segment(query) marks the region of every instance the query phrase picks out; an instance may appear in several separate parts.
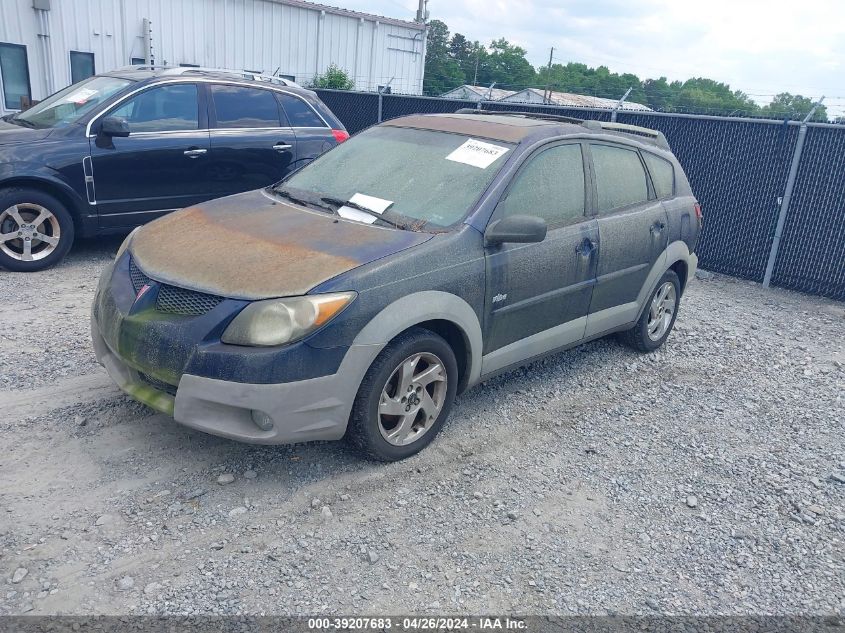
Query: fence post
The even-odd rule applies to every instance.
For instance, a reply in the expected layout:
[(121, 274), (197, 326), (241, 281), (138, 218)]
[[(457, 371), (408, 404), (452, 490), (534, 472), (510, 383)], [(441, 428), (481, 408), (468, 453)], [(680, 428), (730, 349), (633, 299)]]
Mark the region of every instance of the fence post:
[(798, 137), (793, 155), (785, 191), (781, 203), (776, 228), (764, 276), (763, 285), (764, 289), (770, 287), (771, 280), (779, 249), (783, 230), (796, 180), (801, 157), (808, 129), (808, 123), (824, 99), (823, 95), (802, 121), (799, 130)]
[(617, 113), (619, 109), (632, 91), (632, 87), (629, 87), (627, 91), (624, 94), (619, 100), (614, 107), (611, 114), (611, 122), (616, 122), (617, 118)]
[(378, 118), (377, 123), (382, 123), (382, 117), (383, 97), (384, 91), (388, 89), (395, 77), (391, 77), (391, 78), (386, 85), (378, 87)]

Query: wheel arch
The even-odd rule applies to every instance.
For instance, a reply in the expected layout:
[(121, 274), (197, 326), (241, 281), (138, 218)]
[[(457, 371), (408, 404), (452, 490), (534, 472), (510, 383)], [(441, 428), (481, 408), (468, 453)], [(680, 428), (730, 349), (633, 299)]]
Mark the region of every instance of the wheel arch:
[(455, 352), (460, 374), (458, 392), (462, 391), (476, 383), (480, 374), (481, 366), (482, 334), (478, 317), (470, 305), (463, 299), (453, 294), (441, 291), (423, 291), (404, 296), (389, 304), (370, 320), (355, 338), (354, 345), (385, 345), (403, 332), (414, 327), (420, 327), (435, 332), (446, 340)]
[(54, 197), (62, 203), (69, 212), (74, 223), (74, 228), (78, 234), (84, 234), (86, 227), (83, 220), (83, 203), (70, 188), (62, 184), (46, 178), (31, 176), (11, 176), (0, 181), (0, 190), (12, 188), (26, 188), (37, 189)]

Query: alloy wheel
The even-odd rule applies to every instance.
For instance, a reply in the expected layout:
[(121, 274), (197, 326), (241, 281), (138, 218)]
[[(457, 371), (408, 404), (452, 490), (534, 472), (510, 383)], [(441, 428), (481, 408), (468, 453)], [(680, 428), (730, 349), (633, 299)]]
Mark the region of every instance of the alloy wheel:
[(434, 354), (426, 352), (412, 354), (396, 367), (382, 390), (378, 407), (378, 424), (381, 435), (387, 442), (396, 446), (405, 446), (416, 441), (431, 429), (441, 412), (446, 400), (448, 379), (445, 367), (440, 358)]
[(19, 261), (34, 261), (43, 259), (51, 254), (57, 247), (61, 238), (61, 228), (57, 217), (45, 207), (32, 203), (19, 203), (6, 209), (0, 213), (0, 251), (12, 258)]
[(653, 341), (658, 341), (665, 335), (671, 325), (676, 306), (677, 295), (675, 287), (671, 280), (663, 283), (655, 293), (650, 305), (647, 327), (648, 336)]

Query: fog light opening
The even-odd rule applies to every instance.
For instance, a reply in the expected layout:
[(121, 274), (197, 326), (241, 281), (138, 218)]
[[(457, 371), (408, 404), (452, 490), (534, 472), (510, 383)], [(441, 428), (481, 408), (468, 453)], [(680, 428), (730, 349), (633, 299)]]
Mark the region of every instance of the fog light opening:
[(274, 425), (273, 419), (267, 414), (261, 411), (256, 410), (252, 410), (251, 415), (253, 421), (262, 431), (269, 431), (273, 429)]

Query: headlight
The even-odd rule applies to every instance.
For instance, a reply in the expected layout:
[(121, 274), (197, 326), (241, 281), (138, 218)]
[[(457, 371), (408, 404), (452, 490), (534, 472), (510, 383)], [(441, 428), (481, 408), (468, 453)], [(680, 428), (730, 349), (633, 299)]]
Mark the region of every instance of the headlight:
[(245, 307), (227, 327), (221, 338), (224, 343), (236, 345), (253, 346), (276, 346), (296, 341), (315, 331), (339, 314), (353, 301), (356, 295), (354, 292), (343, 292), (254, 302)]
[(129, 234), (124, 240), (121, 244), (115, 256), (115, 262), (121, 257), (128, 247), (130, 245), (131, 241), (135, 234), (141, 227), (139, 226), (132, 230)]

